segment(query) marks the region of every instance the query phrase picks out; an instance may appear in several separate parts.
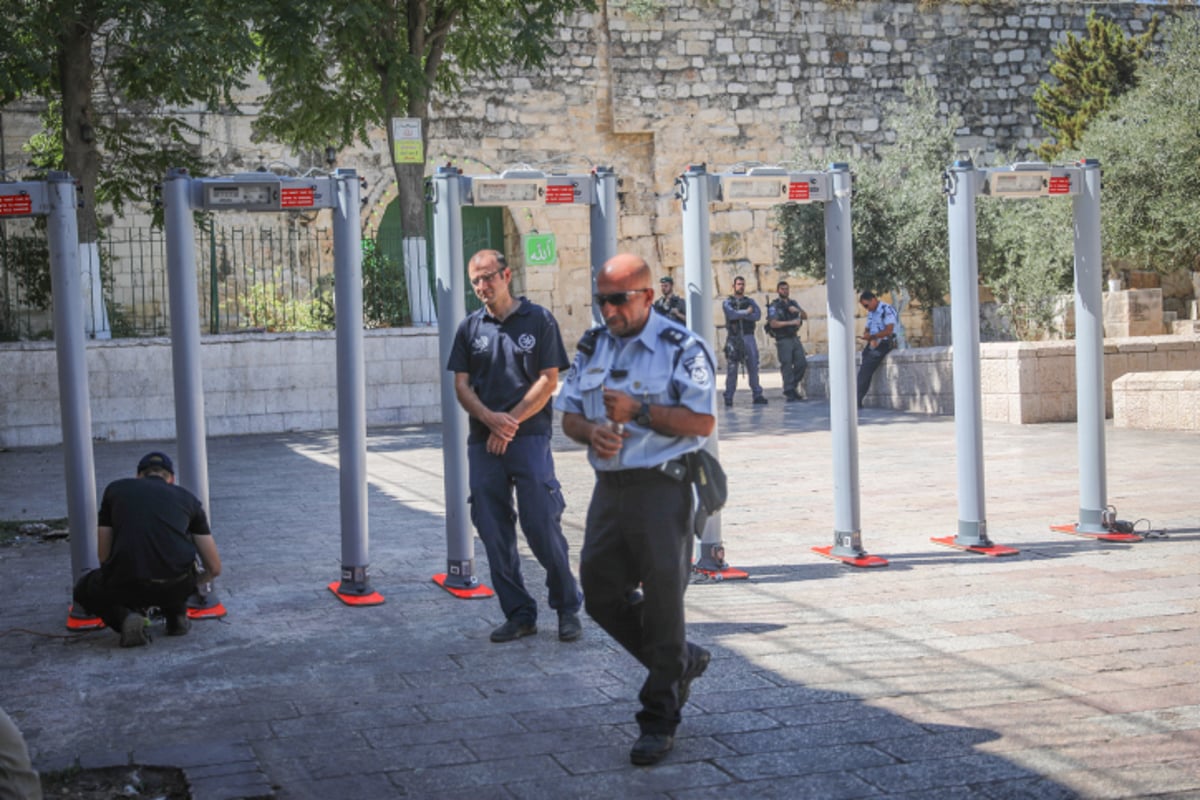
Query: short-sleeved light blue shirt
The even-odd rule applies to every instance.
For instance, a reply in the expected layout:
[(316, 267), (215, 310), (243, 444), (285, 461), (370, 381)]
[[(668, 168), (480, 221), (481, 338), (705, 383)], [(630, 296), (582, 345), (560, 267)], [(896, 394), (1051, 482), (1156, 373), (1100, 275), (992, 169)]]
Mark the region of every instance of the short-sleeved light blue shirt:
[[(578, 351), (553, 406), (562, 413), (578, 413), (593, 422), (603, 423), (607, 420), (603, 399), (605, 387), (621, 391), (640, 401), (653, 405), (682, 406), (696, 413), (716, 416), (715, 362), (709, 345), (685, 327), (660, 315), (651, 313), (641, 333), (625, 339), (612, 335), (606, 328), (596, 332), (592, 354)], [(626, 439), (620, 452), (612, 459), (600, 459), (589, 449), (589, 461), (598, 472), (653, 467), (703, 447), (707, 437), (677, 437), (664, 435), (631, 421), (625, 425)]]
[[(894, 326), (898, 325), (898, 316), (894, 307), (887, 303), (880, 301), (877, 305), (875, 310), (867, 313), (866, 332), (869, 335), (878, 333), (882, 331), (890, 324)], [(893, 327), (893, 334), (895, 331), (895, 327)]]

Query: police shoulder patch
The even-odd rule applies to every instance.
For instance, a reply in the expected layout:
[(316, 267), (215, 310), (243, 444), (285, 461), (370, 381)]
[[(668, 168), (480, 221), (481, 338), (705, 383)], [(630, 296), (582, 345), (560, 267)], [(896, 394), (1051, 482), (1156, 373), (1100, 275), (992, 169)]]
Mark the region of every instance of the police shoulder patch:
[(712, 373), (709, 367), (708, 360), (704, 353), (700, 353), (685, 361), (684, 366), (691, 380), (698, 386), (703, 387), (707, 387), (710, 383), (712, 379)]

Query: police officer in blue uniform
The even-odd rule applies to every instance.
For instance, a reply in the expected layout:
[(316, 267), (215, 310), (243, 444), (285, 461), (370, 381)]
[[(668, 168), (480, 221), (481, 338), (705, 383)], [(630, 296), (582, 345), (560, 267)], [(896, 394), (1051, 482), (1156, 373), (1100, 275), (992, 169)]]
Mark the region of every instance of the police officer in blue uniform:
[[(685, 456), (701, 448), (715, 425), (716, 402), (713, 355), (708, 345), (681, 325), (651, 311), (653, 292), (650, 267), (638, 255), (620, 254), (606, 262), (596, 278), (597, 301), (606, 325), (587, 332), (554, 406), (563, 412), (563, 431), (574, 440), (588, 446), (588, 457), (598, 476), (587, 515), (580, 570), (586, 610), (597, 623), (650, 671), (638, 695), (643, 709), (636, 715), (641, 734), (630, 753), (632, 763), (642, 765), (654, 764), (669, 752), (692, 681), (703, 673), (711, 658), (707, 650), (686, 641), (683, 597), (691, 571), (693, 495)], [(644, 593), (639, 603), (632, 601), (639, 583)]]
[[(549, 311), (523, 298), (513, 298), (510, 289), (511, 273), (501, 252), (483, 249), (470, 259), (468, 273), (476, 294), (485, 305), (466, 317), (458, 328), (447, 366), (455, 375), (456, 398), (469, 415), (468, 455), (471, 517), (487, 552), (492, 580), (506, 621), (489, 635), (493, 642), (506, 642), (537, 633), (537, 603), (523, 584), (514, 523), (519, 519), (530, 549), (546, 571), (550, 607), (558, 612), (558, 634), (561, 641), (573, 641), (583, 634), (578, 614), (582, 599), (570, 567), (567, 541), (562, 533), (561, 518), (565, 505), (551, 456), (552, 410), (549, 401), (557, 386), (559, 370), (569, 365), (557, 324)], [(513, 491), (517, 501), (514, 513)]]
[(864, 336), (865, 344), (857, 377), (857, 406), (861, 409), (874, 374), (887, 354), (895, 347), (895, 328), (898, 322), (898, 316), (894, 307), (882, 301), (871, 291), (863, 291), (860, 296), (860, 305), (868, 312)]

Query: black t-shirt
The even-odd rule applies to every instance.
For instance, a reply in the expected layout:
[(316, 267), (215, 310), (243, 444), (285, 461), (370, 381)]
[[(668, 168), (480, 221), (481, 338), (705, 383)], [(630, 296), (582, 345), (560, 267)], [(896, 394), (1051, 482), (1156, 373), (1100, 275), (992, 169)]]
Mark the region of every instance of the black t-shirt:
[(206, 515), (200, 501), (187, 490), (169, 483), (157, 476), (126, 478), (112, 482), (105, 490), (98, 514), (98, 525), (113, 528), (112, 550), (103, 567), (106, 578), (115, 582), (155, 579), (167, 579), (179, 576), (191, 568), (197, 554), (191, 535), (211, 535)]
[[(458, 327), (447, 365), (448, 371), (468, 374), (471, 387), (488, 409), (508, 412), (518, 404), (543, 370), (553, 368), (564, 370), (570, 366), (557, 324), (550, 311), (521, 297), (518, 306), (502, 322), (490, 315), (485, 306), (469, 314)], [(521, 423), (516, 435), (552, 434), (552, 403), (548, 402), (540, 411)], [(470, 416), (469, 443), (486, 442), (490, 430), (480, 421)]]

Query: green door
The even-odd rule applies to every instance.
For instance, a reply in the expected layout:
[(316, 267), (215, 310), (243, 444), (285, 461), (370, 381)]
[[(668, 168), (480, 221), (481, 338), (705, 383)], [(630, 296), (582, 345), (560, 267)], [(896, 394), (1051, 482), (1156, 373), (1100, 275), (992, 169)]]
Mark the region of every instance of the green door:
[[(504, 209), (500, 207), (484, 207), (462, 206), (462, 241), (464, 262), (462, 266), (464, 278), (465, 306), (467, 312), (478, 309), (481, 305), (466, 277), (466, 263), (472, 255), (482, 249), (494, 249), (504, 253)], [(432, 206), (427, 204), (426, 209), (427, 251), (431, 290), (436, 302), (436, 293), (435, 242), (433, 235), (432, 214)]]
[[(462, 238), (464, 259), (468, 260), (477, 251), (483, 249), (494, 249), (504, 252), (504, 209), (500, 207), (483, 207), (463, 206), (462, 211)], [(403, 264), (403, 243), (399, 203), (394, 199), (388, 206), (380, 222), (377, 233), (377, 245), (380, 253), (398, 264)], [(432, 218), (432, 205), (426, 204), (426, 224), (428, 273), (430, 277), (430, 292), (436, 304), (436, 275)], [(466, 311), (471, 311), (481, 306), (466, 278), (466, 262), (462, 266), (464, 277)]]

